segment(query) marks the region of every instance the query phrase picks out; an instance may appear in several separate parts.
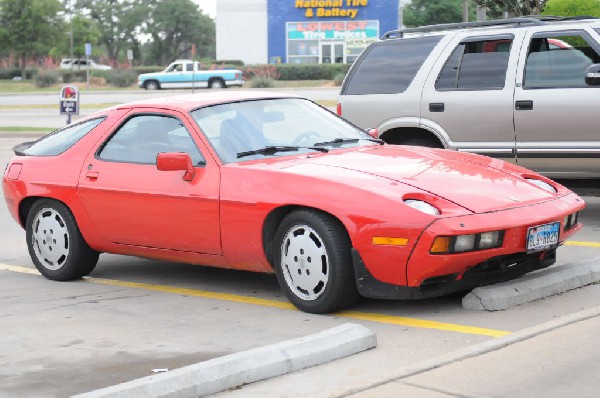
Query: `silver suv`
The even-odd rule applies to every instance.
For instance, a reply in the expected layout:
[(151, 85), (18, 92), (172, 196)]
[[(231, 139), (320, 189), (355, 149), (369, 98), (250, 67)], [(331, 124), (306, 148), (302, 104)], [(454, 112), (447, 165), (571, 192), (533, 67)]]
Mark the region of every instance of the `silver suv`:
[(600, 19), (514, 18), (503, 20), (440, 25), (405, 29), (389, 32), (366, 49), (349, 70), (342, 86), (337, 113), (363, 128), (377, 128), (381, 139), (389, 143), (440, 147), (486, 155), (510, 161), (554, 178), (600, 178)]

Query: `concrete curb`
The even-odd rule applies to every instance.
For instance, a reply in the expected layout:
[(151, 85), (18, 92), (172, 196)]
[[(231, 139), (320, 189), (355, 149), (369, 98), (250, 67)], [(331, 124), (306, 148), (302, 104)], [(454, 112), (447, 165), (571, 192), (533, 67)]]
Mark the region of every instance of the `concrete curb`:
[(572, 324), (589, 319), (600, 316), (600, 307), (596, 307), (540, 324), (503, 337), (490, 340), (454, 351), (444, 355), (428, 360), (422, 361), (412, 366), (406, 367), (392, 374), (388, 374), (379, 378), (379, 380), (373, 380), (367, 385), (350, 387), (342, 391), (338, 391), (330, 396), (341, 397), (346, 397), (373, 389), (388, 383), (396, 381), (439, 368), (452, 363), (482, 355), (491, 352), (496, 351), (508, 346), (566, 326)]
[(348, 323), (315, 334), (206, 361), (157, 375), (150, 376), (98, 390), (78, 395), (77, 398), (121, 397), (125, 398), (166, 397), (201, 397), (238, 386), (281, 375), (341, 358), (375, 347), (377, 343), (375, 334), (364, 326)]
[(526, 275), (516, 280), (477, 288), (465, 296), (462, 301), (463, 308), (471, 310), (481, 310), (492, 311), (503, 310), (515, 306), (523, 304), (561, 293), (600, 281), (600, 256), (582, 262), (566, 264)]

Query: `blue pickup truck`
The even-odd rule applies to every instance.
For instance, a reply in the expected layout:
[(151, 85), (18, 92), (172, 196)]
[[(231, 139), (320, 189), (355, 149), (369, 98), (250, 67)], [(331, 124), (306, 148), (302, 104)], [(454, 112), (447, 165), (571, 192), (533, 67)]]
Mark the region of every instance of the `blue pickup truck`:
[(140, 74), (138, 77), (138, 86), (147, 90), (169, 89), (176, 88), (224, 88), (232, 86), (243, 86), (244, 82), (241, 70), (234, 69), (212, 70), (200, 70), (200, 63), (190, 60), (176, 60), (168, 66), (165, 70), (161, 72)]

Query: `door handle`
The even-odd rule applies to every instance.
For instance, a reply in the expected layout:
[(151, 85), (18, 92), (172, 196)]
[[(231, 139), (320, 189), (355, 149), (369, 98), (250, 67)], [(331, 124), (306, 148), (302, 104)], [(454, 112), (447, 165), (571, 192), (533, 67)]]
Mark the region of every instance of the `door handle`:
[(443, 103), (430, 103), (429, 106), (429, 111), (432, 112), (444, 112), (445, 108), (445, 104)]
[(516, 101), (515, 104), (515, 109), (518, 110), (533, 110), (533, 101), (529, 100), (525, 100), (521, 101)]
[(89, 179), (93, 179), (94, 180), (98, 178), (99, 174), (99, 172), (93, 171), (89, 171), (86, 173), (86, 177)]

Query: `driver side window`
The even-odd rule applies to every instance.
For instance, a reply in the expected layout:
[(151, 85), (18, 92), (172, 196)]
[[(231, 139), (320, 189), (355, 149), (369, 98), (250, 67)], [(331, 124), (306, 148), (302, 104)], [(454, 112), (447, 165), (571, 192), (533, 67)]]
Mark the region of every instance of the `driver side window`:
[(98, 157), (103, 160), (119, 162), (150, 164), (156, 164), (157, 153), (168, 152), (184, 152), (189, 154), (194, 165), (199, 166), (204, 165), (205, 161), (186, 128), (179, 120), (173, 117), (158, 115), (142, 115), (132, 117), (113, 134), (98, 153)]

